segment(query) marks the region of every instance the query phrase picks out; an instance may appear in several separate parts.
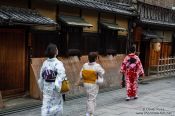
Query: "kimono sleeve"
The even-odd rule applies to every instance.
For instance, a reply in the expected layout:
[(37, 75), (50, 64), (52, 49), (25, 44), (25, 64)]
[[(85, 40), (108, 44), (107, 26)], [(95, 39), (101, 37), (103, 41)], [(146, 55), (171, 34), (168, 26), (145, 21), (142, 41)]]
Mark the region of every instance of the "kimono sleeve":
[(138, 60), (137, 67), (138, 67), (137, 72), (139, 76), (144, 74), (144, 70), (141, 62), (139, 58), (136, 59)]
[(96, 67), (96, 70), (99, 77), (103, 78), (103, 76), (105, 72), (105, 71), (99, 63)]
[(44, 62), (42, 66), (43, 67), (41, 67), (39, 76), (38, 85), (41, 92), (43, 91), (44, 84), (44, 80), (42, 76), (42, 74), (44, 67)]
[(121, 73), (125, 73), (126, 71), (126, 65), (128, 61), (128, 56), (126, 56), (123, 61), (121, 65), (120, 71)]
[(85, 64), (84, 64), (81, 69), (80, 71), (80, 75), (79, 73), (80, 76), (80, 79), (82, 79), (82, 72), (85, 66)]

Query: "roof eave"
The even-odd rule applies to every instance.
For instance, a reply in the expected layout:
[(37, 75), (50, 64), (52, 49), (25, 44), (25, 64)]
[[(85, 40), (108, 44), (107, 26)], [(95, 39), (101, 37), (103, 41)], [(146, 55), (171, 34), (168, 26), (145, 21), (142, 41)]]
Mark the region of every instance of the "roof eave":
[(85, 27), (93, 27), (93, 25), (89, 24), (76, 23), (65, 23), (68, 25), (72, 26)]
[[(116, 12), (118, 11), (114, 12), (116, 11), (105, 10), (97, 8), (94, 8), (86, 6), (86, 7), (79, 5), (72, 4), (70, 3), (66, 3), (58, 1), (57, 0), (57, 4), (64, 5), (66, 5), (76, 7), (87, 9), (89, 9), (96, 10), (102, 12), (100, 11), (106, 12), (115, 13), (121, 15), (129, 16), (134, 17), (138, 16), (138, 14), (136, 13), (130, 12), (132, 13), (124, 13), (127, 11), (125, 10), (122, 11), (126, 11), (124, 12)], [(123, 9), (118, 9), (121, 10)], [(129, 12), (128, 10), (127, 12)]]
[(140, 20), (140, 23), (144, 24), (157, 25), (162, 26), (175, 27), (175, 23), (169, 24), (171, 23), (163, 22), (162, 23), (157, 21), (158, 22), (144, 20)]
[(25, 23), (19, 22), (6, 22), (10, 25), (17, 25), (30, 26), (37, 26), (41, 25), (46, 26), (57, 26), (57, 24), (53, 23), (55, 24), (51, 24), (49, 23), (47, 24), (48, 23), (44, 24), (40, 23), (42, 24), (38, 23), (29, 23), (23, 22)]

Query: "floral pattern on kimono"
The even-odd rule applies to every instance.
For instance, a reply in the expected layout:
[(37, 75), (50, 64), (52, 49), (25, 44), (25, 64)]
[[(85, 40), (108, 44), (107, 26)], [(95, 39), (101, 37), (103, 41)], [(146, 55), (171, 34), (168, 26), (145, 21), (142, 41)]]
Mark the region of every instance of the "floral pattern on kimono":
[[(121, 72), (125, 75), (126, 85), (127, 96), (129, 97), (133, 97), (137, 96), (138, 82), (138, 80), (139, 76), (144, 74), (144, 71), (140, 60), (138, 56), (133, 53), (130, 54), (125, 57), (123, 62), (122, 63), (121, 68)], [(130, 61), (131, 59), (135, 59), (134, 63), (131, 63)]]
[(46, 82), (42, 74), (42, 73), (46, 67), (53, 67), (53, 69), (57, 71), (57, 75), (56, 77), (59, 84), (59, 88), (61, 88), (61, 85), (63, 80), (66, 76), (64, 67), (62, 62), (60, 61), (56, 58), (50, 58), (52, 59), (47, 59), (43, 64), (40, 71), (40, 77), (38, 81), (38, 84), (40, 89), (43, 94), (43, 102), (41, 110), (41, 115), (44, 116), (62, 116), (63, 114), (63, 102), (62, 95), (55, 87), (55, 82)]

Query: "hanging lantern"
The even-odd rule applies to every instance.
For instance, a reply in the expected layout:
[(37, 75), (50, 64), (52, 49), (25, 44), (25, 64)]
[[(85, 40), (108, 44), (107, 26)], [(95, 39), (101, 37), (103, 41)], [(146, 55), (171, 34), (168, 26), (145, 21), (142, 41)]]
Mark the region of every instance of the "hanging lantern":
[(161, 41), (163, 40), (159, 39), (152, 39), (151, 43), (152, 41), (152, 47), (154, 51), (159, 52), (161, 49)]

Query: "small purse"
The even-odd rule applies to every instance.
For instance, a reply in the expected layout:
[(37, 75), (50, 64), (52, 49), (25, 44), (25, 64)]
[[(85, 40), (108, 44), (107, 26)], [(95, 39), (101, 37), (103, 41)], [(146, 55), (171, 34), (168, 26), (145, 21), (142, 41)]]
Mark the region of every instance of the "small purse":
[(95, 82), (98, 84), (102, 84), (104, 82), (104, 78), (102, 77), (98, 77), (97, 81)]
[(65, 78), (62, 82), (61, 91), (59, 92), (64, 93), (65, 93), (69, 91), (70, 89), (69, 81), (66, 79)]
[(125, 80), (125, 75), (123, 73), (121, 81), (121, 86), (123, 89), (126, 85), (124, 84), (126, 83)]

